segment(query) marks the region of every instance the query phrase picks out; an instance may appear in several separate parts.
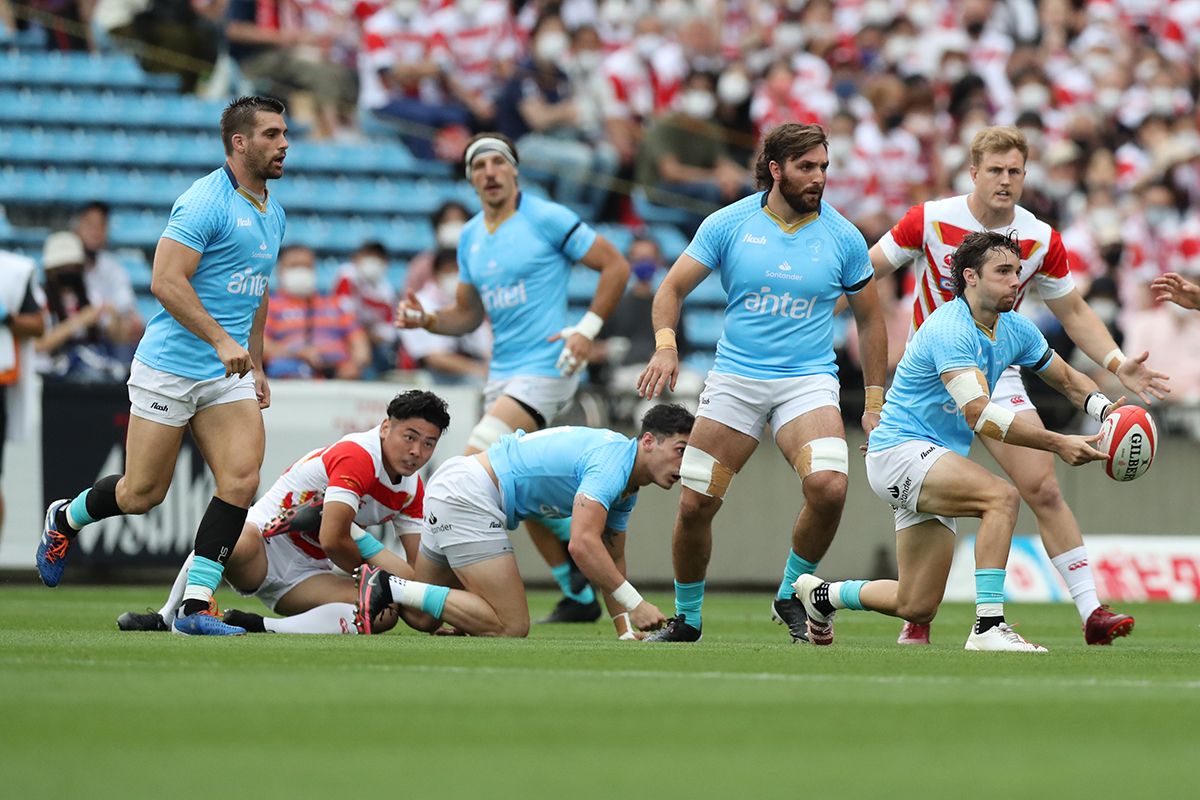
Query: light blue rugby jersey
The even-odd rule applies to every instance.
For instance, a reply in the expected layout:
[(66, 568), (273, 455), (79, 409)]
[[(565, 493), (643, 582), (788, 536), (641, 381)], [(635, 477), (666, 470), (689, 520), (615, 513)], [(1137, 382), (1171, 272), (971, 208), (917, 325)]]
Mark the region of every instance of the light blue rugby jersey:
[(977, 326), (965, 299), (960, 297), (937, 308), (926, 320), (908, 343), (886, 398), (880, 424), (869, 436), (869, 451), (878, 452), (911, 440), (933, 442), (966, 457), (974, 434), (940, 377), (947, 371), (977, 367), (982, 371), (991, 390), (1007, 366), (1015, 364), (1041, 371), (1050, 363), (1054, 354), (1044, 337), (1033, 322), (1016, 312), (1000, 313), (993, 338)]
[[(267, 289), (287, 223), (283, 209), (270, 195), (263, 209), (240, 189), (227, 164), (195, 182), (176, 200), (163, 236), (202, 254), (191, 283), (206, 311), (242, 346), (246, 348), (253, 319)], [(164, 309), (160, 309), (148, 322), (134, 358), (160, 371), (198, 380), (222, 377), (226, 372), (213, 347), (190, 332)]]
[(465, 224), (458, 247), (460, 280), (476, 287), (493, 328), (494, 340), (489, 376), (494, 381), (519, 375), (560, 376), (555, 364), (563, 346), (561, 342), (547, 342), (547, 338), (567, 327), (567, 287), (570, 268), (588, 252), (598, 235), (567, 207), (521, 193), (515, 214), (501, 223), (495, 232), (488, 233), (481, 211)]
[(759, 379), (775, 379), (820, 374), (837, 375), (833, 343), (832, 309), (839, 295), (859, 292), (874, 275), (865, 241), (857, 229), (830, 205), (822, 201), (819, 214), (790, 234), (766, 210), (767, 192), (759, 192), (717, 211), (705, 219), (685, 253), (710, 269), (718, 269), (728, 300), (714, 367), (715, 372)]
[(520, 431), (504, 437), (486, 451), (500, 485), (509, 529), (515, 529), (520, 521), (531, 516), (554, 518), (570, 517), (575, 496), (581, 493), (608, 509), (606, 527), (618, 531), (626, 531), (629, 516), (636, 502), (637, 492), (624, 496), (637, 453), (637, 441), (610, 430), (582, 427), (565, 426), (546, 429), (528, 434)]

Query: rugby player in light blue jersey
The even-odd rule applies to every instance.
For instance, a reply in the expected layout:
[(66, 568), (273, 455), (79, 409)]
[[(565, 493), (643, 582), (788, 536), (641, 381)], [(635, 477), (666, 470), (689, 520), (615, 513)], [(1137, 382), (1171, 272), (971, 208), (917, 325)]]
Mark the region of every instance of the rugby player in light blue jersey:
[(977, 620), (965, 644), (967, 650), (1045, 652), (1045, 648), (1027, 641), (1004, 622), (1003, 597), (1005, 569), (1021, 497), (1016, 487), (967, 458), (974, 433), (1009, 444), (1053, 452), (1073, 467), (1107, 458), (1091, 445), (1100, 437), (1069, 436), (1047, 430), (991, 399), (991, 388), (1010, 365), (1026, 366), (1098, 421), (1125, 401), (1112, 402), (1099, 391), (1095, 383), (1056, 355), (1032, 321), (1011, 310), (1020, 290), (1021, 252), (1017, 239), (991, 231), (969, 233), (951, 257), (956, 298), (937, 308), (912, 337), (896, 372), (879, 425), (870, 435), (866, 467), (871, 488), (895, 510), (899, 580), (824, 582), (813, 574), (799, 577), (794, 586), (811, 620), (827, 621), (840, 608), (877, 611), (924, 625), (933, 620), (944, 593), (954, 549), (955, 517), (970, 516), (981, 519), (975, 546)]
[(268, 299), (267, 287), (285, 231), (285, 214), (265, 184), (282, 176), (288, 143), (283, 104), (270, 97), (241, 97), (224, 109), (220, 125), (227, 163), (197, 181), (177, 199), (155, 253), (151, 291), (164, 307), (150, 320), (135, 354), (128, 385), (131, 404), (124, 475), (107, 475), (73, 499), (50, 503), (36, 557), (40, 577), (47, 586), (58, 585), (75, 535), (86, 524), (121, 514), (142, 514), (161, 503), (168, 490), (185, 428), (189, 427), (214, 476), (217, 490), (200, 522), (181, 612), (174, 623), (177, 631), (192, 634), (241, 634), (244, 629), (225, 625), (216, 614), (212, 596), (221, 579), (225, 561), (236, 545), (256, 490), (266, 441), (261, 411), (269, 406), (270, 394), (262, 363), (262, 338)]
[[(481, 452), (513, 430), (535, 431), (546, 427), (569, 406), (578, 386), (577, 372), (586, 365), (591, 343), (620, 300), (629, 277), (629, 264), (619, 251), (565, 206), (519, 192), (518, 155), (512, 141), (499, 133), (481, 133), (467, 144), (464, 169), (482, 204), (482, 211), (466, 223), (457, 246), (460, 274), (454, 306), (427, 312), (411, 291), (397, 307), (397, 325), (424, 328), (434, 333), (457, 336), (477, 329), (486, 316), (495, 336), (484, 400), (485, 415), (471, 432), (467, 454)], [(570, 524), (532, 518), (526, 523), (534, 542), (550, 566), (565, 595), (547, 621), (595, 621), (601, 614), (594, 592), (572, 571), (565, 544)], [(574, 325), (567, 318), (567, 289), (571, 267), (577, 261), (601, 274), (590, 308)]]
[(505, 437), (482, 453), (452, 458), (440, 466), (425, 491), (426, 522), (417, 559), (415, 580), (406, 580), (364, 565), (359, 572), (359, 631), (372, 633), (380, 616), (391, 604), (398, 604), (408, 625), (432, 632), (444, 622), (469, 635), (524, 637), (529, 631), (529, 616), (525, 591), (507, 533), (528, 517), (571, 518), (569, 551), (586, 577), (602, 591), (620, 639), (640, 639), (640, 632), (658, 628), (667, 620), (657, 608), (644, 600), (626, 578), (625, 543), (628, 521), (640, 488), (653, 483), (667, 490), (679, 480), (681, 462), (695, 418), (680, 405), (657, 405), (644, 414), (640, 433), (634, 440), (613, 431), (580, 427), (559, 427), (528, 434), (519, 432)]
[(859, 327), (867, 401), (861, 424), (867, 433), (878, 424), (887, 362), (886, 332), (863, 235), (822, 198), (829, 161), (825, 133), (816, 125), (784, 124), (766, 135), (755, 174), (762, 191), (709, 215), (655, 294), (652, 315), (658, 349), (639, 378), (638, 392), (654, 398), (668, 385), (673, 389), (680, 365), (674, 335), (684, 297), (715, 269), (729, 298), (715, 363), (700, 397), (698, 420), (683, 461), (681, 498), (673, 536), (676, 616), (651, 641), (688, 642), (700, 640), (704, 583), (712, 545), (712, 522), (732, 479), (757, 447), (765, 425), (770, 425), (778, 447), (800, 476), (805, 503), (794, 524), (784, 576), (772, 606), (773, 618), (786, 624), (794, 642), (832, 643), (832, 627), (809, 623), (791, 585), (800, 574), (813, 573), (836, 533), (846, 495), (848, 462), (833, 345), (833, 307), (845, 292)]

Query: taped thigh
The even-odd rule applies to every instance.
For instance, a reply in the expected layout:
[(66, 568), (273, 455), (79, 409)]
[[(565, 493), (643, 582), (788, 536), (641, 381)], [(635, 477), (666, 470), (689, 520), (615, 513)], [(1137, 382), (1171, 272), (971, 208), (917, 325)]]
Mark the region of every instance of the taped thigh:
[(710, 497), (723, 498), (735, 473), (720, 463), (708, 453), (689, 444), (685, 449), (680, 469), (681, 483), (690, 489)]
[(503, 436), (513, 433), (514, 429), (497, 417), (490, 415), (485, 415), (471, 431), (468, 441), (468, 446), (481, 451), (486, 450)]
[(848, 446), (844, 439), (837, 437), (823, 437), (812, 440), (802, 447), (793, 465), (802, 481), (812, 473), (825, 470), (848, 474)]

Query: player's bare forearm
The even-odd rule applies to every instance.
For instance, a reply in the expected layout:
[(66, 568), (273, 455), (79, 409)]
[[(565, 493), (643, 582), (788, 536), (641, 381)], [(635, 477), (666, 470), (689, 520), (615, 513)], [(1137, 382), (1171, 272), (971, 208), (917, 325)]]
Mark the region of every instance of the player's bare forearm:
[(874, 279), (861, 290), (848, 298), (858, 328), (860, 357), (863, 370), (865, 386), (884, 386), (887, 374), (888, 350), (887, 323), (879, 303)]
[(877, 243), (870, 248), (868, 255), (877, 279), (885, 276), (894, 272), (898, 269), (898, 265), (892, 263), (888, 257), (881, 243)]
[(607, 319), (615, 309), (623, 294), (629, 278), (630, 268), (628, 261), (607, 239), (598, 236), (583, 258), (582, 264), (600, 272), (600, 277), (593, 300), (588, 309), (603, 319)]
[(351, 572), (362, 564), (363, 560), (359, 549), (352, 536), (351, 527), (357, 510), (343, 501), (326, 501), (322, 510), (319, 542), (321, 547), (332, 562), (344, 571)]
[(403, 557), (389, 549), (385, 548), (366, 560), (366, 563), (384, 570), (398, 577), (405, 579), (411, 579), (416, 576), (413, 568)]
[(215, 348), (217, 344), (231, 337), (206, 310), (195, 291), (190, 279), (199, 263), (200, 254), (184, 245), (164, 237), (159, 242), (154, 259), (151, 292), (169, 314), (189, 331)]
[(1055, 355), (1048, 366), (1039, 373), (1039, 377), (1047, 384), (1063, 395), (1078, 409), (1083, 410), (1087, 398), (1091, 393), (1099, 391), (1097, 384), (1087, 375), (1075, 369), (1059, 356)]
[(568, 551), (580, 570), (596, 588), (610, 594), (625, 582), (624, 576), (617, 568), (603, 540), (607, 511), (600, 503), (580, 495), (574, 502)]
[[(1059, 451), (1060, 440), (1064, 438), (1059, 434), (1042, 427), (1025, 422), (1017, 415), (1011, 422), (1007, 431), (1001, 440), (1005, 443), (1055, 453)], [(970, 401), (963, 409), (964, 418), (973, 431), (990, 400), (986, 396)], [(985, 428), (979, 435), (997, 438), (989, 433), (989, 429)]]
[(481, 298), (473, 285), (460, 283), (457, 289), (454, 305), (436, 311), (431, 321), (426, 326), (430, 332), (442, 335), (460, 336), (475, 330), (482, 324), (486, 312)]
[(1046, 300), (1045, 303), (1062, 325), (1069, 338), (1091, 359), (1096, 363), (1107, 368), (1104, 362), (1104, 357), (1118, 347), (1107, 327), (1087, 304), (1077, 290), (1073, 290), (1068, 294), (1062, 297)]
[(256, 369), (263, 370), (264, 346), (264, 333), (267, 316), (269, 299), (269, 293), (265, 291), (257, 309), (253, 320), (248, 342), (248, 349)]

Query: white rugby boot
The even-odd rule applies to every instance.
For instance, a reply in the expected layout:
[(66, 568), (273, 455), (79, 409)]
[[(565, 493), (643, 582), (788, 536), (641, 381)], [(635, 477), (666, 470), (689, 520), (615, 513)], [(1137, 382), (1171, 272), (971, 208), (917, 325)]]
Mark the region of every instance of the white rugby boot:
[(1041, 653), (1048, 652), (1045, 647), (1027, 641), (1006, 623), (1001, 623), (982, 633), (976, 633), (973, 629), (965, 644), (965, 650), (972, 651), (1000, 651)]

